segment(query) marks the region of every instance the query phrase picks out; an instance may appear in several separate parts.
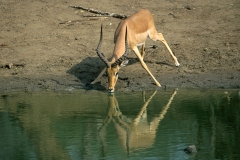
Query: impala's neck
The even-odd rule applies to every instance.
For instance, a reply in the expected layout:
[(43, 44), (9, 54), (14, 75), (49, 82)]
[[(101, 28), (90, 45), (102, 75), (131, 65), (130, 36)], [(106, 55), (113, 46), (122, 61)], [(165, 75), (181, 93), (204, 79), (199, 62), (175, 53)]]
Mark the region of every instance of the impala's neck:
[[(122, 56), (125, 52), (125, 40), (126, 26), (128, 26), (124, 23), (120, 23), (117, 29), (116, 30), (115, 36), (114, 38), (114, 42), (115, 44), (113, 54), (111, 58), (110, 63), (113, 63), (121, 57), (122, 57)], [(127, 36), (129, 40), (129, 30), (128, 32), (128, 35)], [(121, 28), (120, 26), (121, 24)]]

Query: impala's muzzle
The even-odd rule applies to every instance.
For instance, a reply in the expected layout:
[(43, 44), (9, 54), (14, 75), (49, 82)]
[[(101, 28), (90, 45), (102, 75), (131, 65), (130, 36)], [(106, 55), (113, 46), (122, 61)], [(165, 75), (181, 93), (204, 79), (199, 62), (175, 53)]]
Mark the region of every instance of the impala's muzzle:
[(110, 88), (108, 90), (109, 93), (113, 93), (114, 91), (114, 89)]

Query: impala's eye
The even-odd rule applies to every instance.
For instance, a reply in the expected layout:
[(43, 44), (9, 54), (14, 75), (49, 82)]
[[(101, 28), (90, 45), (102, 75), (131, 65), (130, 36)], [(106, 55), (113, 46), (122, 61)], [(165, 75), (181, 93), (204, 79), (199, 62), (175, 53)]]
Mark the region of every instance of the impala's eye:
[(117, 73), (116, 71), (115, 76), (118, 76), (118, 72)]

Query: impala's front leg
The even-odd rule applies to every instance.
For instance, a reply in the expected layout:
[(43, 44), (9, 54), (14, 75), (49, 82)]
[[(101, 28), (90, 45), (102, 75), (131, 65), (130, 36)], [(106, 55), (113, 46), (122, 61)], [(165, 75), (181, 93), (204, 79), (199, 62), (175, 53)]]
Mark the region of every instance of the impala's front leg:
[(171, 55), (174, 60), (176, 66), (180, 66), (180, 65), (176, 57), (172, 52), (166, 41), (163, 36), (162, 33), (158, 33), (158, 40), (160, 40), (166, 47), (167, 48)]
[(152, 74), (143, 60), (143, 58), (140, 53), (136, 45), (132, 50), (134, 51), (140, 62), (143, 68), (145, 69), (155, 82), (157, 86), (161, 87), (160, 83), (158, 82)]
[(91, 84), (95, 84), (98, 80), (99, 82), (99, 78), (106, 72), (107, 67), (105, 67), (95, 80), (91, 82)]

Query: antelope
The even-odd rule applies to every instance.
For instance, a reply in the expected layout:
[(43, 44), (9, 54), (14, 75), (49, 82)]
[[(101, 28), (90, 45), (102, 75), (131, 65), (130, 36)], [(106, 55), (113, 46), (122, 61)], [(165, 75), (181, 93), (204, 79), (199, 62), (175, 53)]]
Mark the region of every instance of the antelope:
[[(164, 38), (162, 33), (158, 33), (156, 29), (154, 24), (154, 20), (152, 15), (147, 9), (143, 9), (124, 20), (119, 23), (116, 29), (114, 37), (114, 41), (115, 45), (114, 49), (113, 54), (110, 61), (107, 60), (101, 52), (102, 36), (102, 25), (101, 27), (100, 40), (97, 49), (97, 53), (100, 58), (106, 65), (106, 66), (98, 76), (91, 84), (95, 84), (107, 69), (108, 79), (108, 91), (113, 94), (118, 77), (119, 69), (127, 63), (128, 48), (134, 51), (142, 66), (152, 78), (157, 86), (161, 87), (160, 83), (156, 79), (152, 74), (145, 63), (143, 59), (145, 54), (144, 50), (145, 46), (145, 42), (148, 37), (154, 41), (161, 41), (165, 45), (168, 50), (174, 61), (176, 66), (180, 65), (177, 59), (171, 50)], [(137, 46), (142, 46), (141, 53), (140, 53)]]
[(114, 93), (109, 95), (109, 104), (106, 118), (103, 123), (98, 130), (98, 133), (103, 147), (106, 148), (105, 138), (107, 125), (108, 125), (112, 120), (116, 129), (119, 141), (123, 149), (127, 151), (128, 153), (135, 149), (143, 147), (143, 148), (147, 148), (151, 147), (154, 143), (158, 127), (160, 123), (164, 118), (174, 98), (177, 93), (178, 89), (176, 88), (173, 92), (166, 105), (163, 107), (161, 112), (155, 115), (153, 119), (149, 122), (148, 120), (147, 113), (147, 109), (148, 105), (156, 94), (157, 92), (158, 91), (154, 91), (150, 97), (146, 100), (145, 101), (145, 97), (143, 97), (144, 101), (144, 103), (141, 108), (136, 117), (134, 118), (128, 118), (127, 116), (123, 115), (121, 111), (117, 100), (115, 96), (114, 97)]

